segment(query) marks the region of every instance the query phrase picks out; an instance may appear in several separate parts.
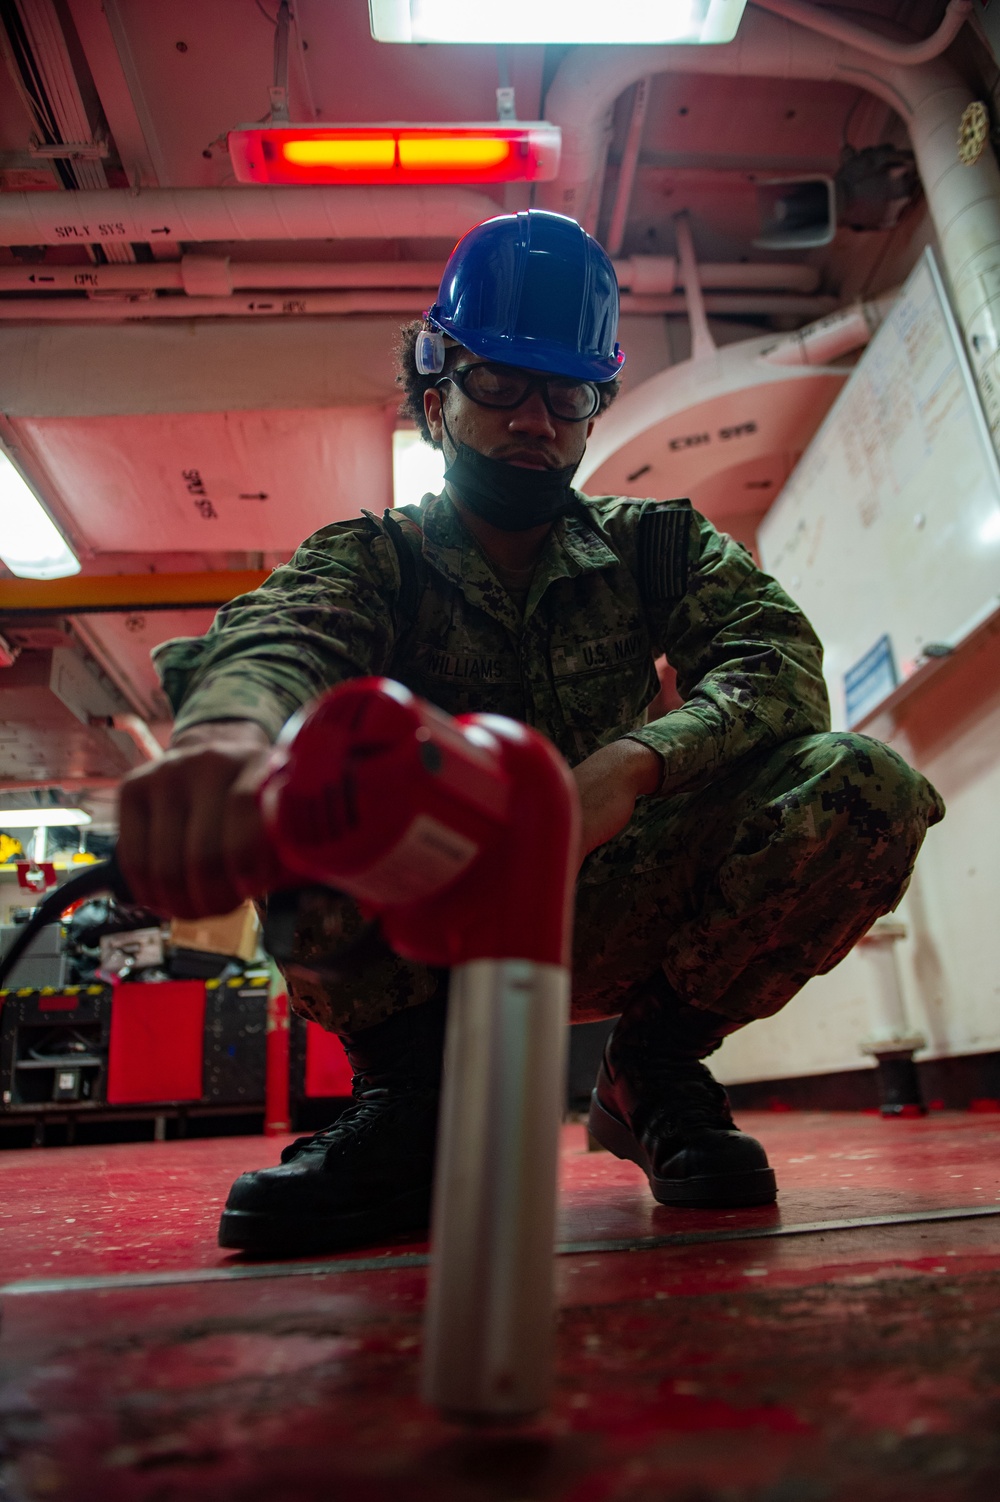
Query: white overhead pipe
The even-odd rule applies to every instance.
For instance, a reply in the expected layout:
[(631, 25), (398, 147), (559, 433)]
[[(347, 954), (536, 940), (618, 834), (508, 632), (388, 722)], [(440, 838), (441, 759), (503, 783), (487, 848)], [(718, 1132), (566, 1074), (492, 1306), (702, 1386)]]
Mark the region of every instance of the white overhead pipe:
[(396, 313), (418, 316), (427, 300), (419, 290), (409, 291), (272, 292), (233, 295), (228, 297), (151, 296), (82, 298), (0, 298), (0, 321), (34, 322), (114, 322), (139, 319), (188, 319), (212, 317), (291, 317), (377, 313)]
[(926, 1046), (926, 1040), (911, 1023), (900, 980), (896, 944), (907, 937), (907, 927), (898, 917), (887, 915), (878, 920), (858, 942), (858, 950), (875, 974), (876, 985), (869, 999), (869, 1023), (872, 1033), (861, 1043), (861, 1053), (874, 1054), (895, 1052), (912, 1052)]
[(91, 726), (116, 730), (128, 736), (135, 745), (145, 761), (154, 761), (163, 757), (164, 751), (145, 719), (133, 711), (109, 716), (89, 716), (88, 722)]
[[(809, 294), (816, 292), (821, 280), (819, 269), (802, 263), (780, 262), (738, 262), (734, 263), (706, 262), (697, 266), (698, 279), (702, 288), (781, 291)], [(684, 273), (677, 256), (632, 256), (613, 263), (620, 287), (637, 295), (667, 293), (684, 286)]]
[(895, 291), (868, 303), (858, 301), (798, 330), (777, 339), (774, 344), (761, 351), (759, 358), (773, 364), (787, 366), (816, 366), (827, 365), (840, 356), (867, 345), (899, 294)]
[(0, 194), (0, 245), (131, 244), (182, 241), (439, 238), (455, 240), (479, 222), (502, 211), (496, 201), (480, 191), (446, 187), (282, 187), (246, 186), (235, 188), (112, 190), (97, 192)]
[(966, 84), (942, 58), (912, 67), (879, 59), (841, 43), (835, 43), (763, 11), (749, 10), (733, 43), (705, 48), (674, 46), (644, 48), (574, 49), (561, 64), (546, 98), (546, 117), (563, 132), (560, 178), (538, 188), (540, 205), (572, 216), (601, 167), (605, 135), (613, 103), (627, 87), (651, 73), (714, 74), (841, 82), (867, 91), (886, 101), (906, 123), (946, 270), (995, 443), (1000, 435), (1000, 170), (989, 146), (971, 166), (960, 161), (957, 151), (959, 124), (972, 96)]
[(675, 216), (674, 226), (685, 290), (685, 299), (691, 337), (691, 360), (707, 359), (716, 352), (716, 346), (708, 327), (706, 306), (701, 287), (691, 231), (689, 215), (685, 212)]
[[(218, 297), (157, 296), (70, 298), (0, 298), (0, 323), (15, 321), (19, 323), (45, 322), (68, 323), (230, 317), (290, 317), (390, 313), (418, 317), (428, 301), (426, 289), (414, 291), (269, 292)], [(817, 317), (836, 307), (832, 297), (747, 292), (703, 294), (705, 312), (720, 316), (766, 316)], [(625, 292), (620, 300), (622, 314), (670, 315), (687, 312), (687, 300), (682, 294), (636, 295)]]
[[(176, 261), (124, 266), (82, 266), (29, 265), (0, 267), (0, 292), (84, 292), (91, 294), (177, 290), (194, 297), (230, 295), (237, 289), (419, 288), (430, 292), (438, 287), (444, 263), (437, 261), (340, 263), (314, 262), (245, 262), (191, 253)], [(803, 264), (758, 262), (754, 263), (706, 263), (698, 268), (701, 286), (719, 289), (757, 289), (811, 293), (819, 286), (819, 270)], [(675, 256), (638, 256), (614, 262), (620, 287), (641, 294), (671, 293), (684, 283)]]
[(438, 261), (338, 263), (332, 262), (245, 262), (201, 254), (188, 254), (177, 260), (127, 266), (58, 266), (49, 264), (0, 267), (0, 291), (55, 292), (84, 292), (89, 294), (182, 291), (193, 297), (228, 296), (238, 289), (311, 289), (415, 288), (430, 290), (438, 286), (444, 262)]
[(134, 713), (121, 713), (111, 717), (111, 728), (128, 735), (147, 761), (156, 761), (163, 757), (164, 749), (153, 733), (145, 719)]
[(627, 217), (640, 151), (652, 79), (645, 77), (637, 82), (628, 131), (623, 151), (609, 224), (606, 245), (607, 253), (614, 258), (619, 256), (622, 248)]
[(873, 32), (867, 28), (799, 0), (751, 0), (754, 5), (834, 40), (845, 43), (880, 59), (908, 66), (918, 65), (936, 58), (952, 43), (972, 10), (972, 0), (950, 0), (940, 25), (930, 37), (916, 43), (898, 42)]

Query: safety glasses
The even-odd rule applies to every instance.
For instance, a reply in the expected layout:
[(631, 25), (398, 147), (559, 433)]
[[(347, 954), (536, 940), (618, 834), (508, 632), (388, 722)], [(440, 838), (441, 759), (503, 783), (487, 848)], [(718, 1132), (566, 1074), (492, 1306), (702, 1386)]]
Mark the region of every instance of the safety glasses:
[(498, 363), (487, 362), (458, 367), (434, 384), (439, 387), (446, 381), (452, 382), (474, 403), (492, 409), (511, 410), (521, 406), (533, 392), (538, 391), (550, 415), (564, 421), (583, 422), (594, 416), (600, 407), (600, 393), (593, 383), (576, 381), (570, 378), (536, 374)]

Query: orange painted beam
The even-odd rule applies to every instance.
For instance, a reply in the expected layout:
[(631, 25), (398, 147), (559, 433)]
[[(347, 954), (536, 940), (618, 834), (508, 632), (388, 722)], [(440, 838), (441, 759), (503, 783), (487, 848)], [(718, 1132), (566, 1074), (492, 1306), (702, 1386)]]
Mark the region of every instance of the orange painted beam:
[(132, 610), (178, 609), (218, 606), (259, 586), (269, 577), (269, 569), (186, 573), (151, 573), (123, 575), (77, 576), (43, 581), (15, 578), (0, 578), (0, 612), (19, 613), (88, 613)]

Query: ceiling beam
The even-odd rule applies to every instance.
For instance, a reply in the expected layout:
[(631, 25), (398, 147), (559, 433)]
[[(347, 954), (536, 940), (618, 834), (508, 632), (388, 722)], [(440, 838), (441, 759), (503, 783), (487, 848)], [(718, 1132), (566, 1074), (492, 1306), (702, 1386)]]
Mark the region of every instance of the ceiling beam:
[(76, 576), (45, 581), (16, 578), (0, 578), (0, 613), (22, 615), (79, 614), (125, 611), (217, 607), (260, 586), (269, 576), (269, 570), (241, 570), (237, 571), (206, 571), (186, 574), (148, 573), (133, 575)]

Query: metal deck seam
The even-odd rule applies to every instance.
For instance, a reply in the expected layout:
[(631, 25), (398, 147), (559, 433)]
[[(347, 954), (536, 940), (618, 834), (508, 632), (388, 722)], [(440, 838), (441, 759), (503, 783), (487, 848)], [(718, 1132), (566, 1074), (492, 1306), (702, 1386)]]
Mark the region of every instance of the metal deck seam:
[[(319, 1277), (336, 1274), (417, 1268), (429, 1265), (430, 1253), (406, 1253), (369, 1258), (344, 1258), (320, 1262), (238, 1264), (233, 1266), (160, 1272), (67, 1277), (59, 1279), (24, 1279), (0, 1286), (0, 1297), (185, 1285), (195, 1283), (303, 1276)], [(952, 1208), (800, 1223), (796, 1225), (739, 1228), (644, 1237), (559, 1243), (555, 1249), (557, 1256), (601, 1252), (627, 1252), (819, 1234), (955, 1220), (1000, 1216), (1000, 1204)]]

